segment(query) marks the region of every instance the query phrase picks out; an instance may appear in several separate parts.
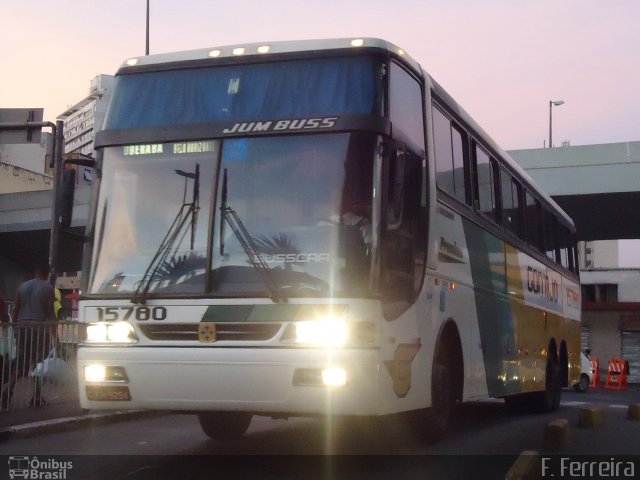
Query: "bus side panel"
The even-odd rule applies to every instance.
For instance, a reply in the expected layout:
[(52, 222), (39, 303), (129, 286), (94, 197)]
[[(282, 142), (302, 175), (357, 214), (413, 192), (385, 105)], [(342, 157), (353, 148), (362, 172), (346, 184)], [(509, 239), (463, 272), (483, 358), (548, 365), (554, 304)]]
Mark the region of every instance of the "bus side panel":
[(554, 339), (559, 353), (562, 342), (566, 343), (569, 355), (570, 377), (574, 378), (574, 364), (579, 356), (579, 345), (576, 350), (576, 328), (579, 324), (575, 318), (565, 318), (563, 296), (567, 295), (562, 286), (565, 281), (562, 275), (498, 238), (475, 223), (465, 219), (464, 225), (473, 279), (480, 336), (489, 396), (497, 397), (531, 391), (539, 391), (545, 389), (545, 373), (549, 345)]
[(468, 247), (476, 304), (476, 311), (478, 318), (481, 346), (486, 375), (488, 394), (493, 397), (501, 396), (514, 391), (513, 380), (517, 378), (517, 353), (515, 339), (515, 330), (511, 304), (506, 296), (506, 271), (504, 245), (502, 241), (473, 222), (464, 218), (463, 223)]
[(425, 283), (426, 297), (432, 297), (431, 325), (428, 333), (434, 344), (429, 354), (434, 355), (435, 342), (445, 322), (452, 321), (456, 324), (462, 347), (464, 372), (463, 401), (488, 397), (485, 365), (481, 344), (481, 335), (479, 329), (479, 318), (480, 310), (474, 288), (474, 275), (471, 255), (474, 247), (468, 239), (464, 225), (465, 219), (459, 214), (443, 204), (438, 204), (435, 217), (437, 237), (434, 242), (437, 247), (437, 270), (433, 276), (428, 276)]

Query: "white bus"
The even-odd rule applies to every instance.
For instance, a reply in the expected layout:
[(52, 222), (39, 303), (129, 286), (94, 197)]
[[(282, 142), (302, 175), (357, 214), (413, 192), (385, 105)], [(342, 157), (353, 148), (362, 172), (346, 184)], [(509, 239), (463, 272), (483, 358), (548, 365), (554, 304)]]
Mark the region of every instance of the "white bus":
[(254, 415), (277, 417), (330, 415), (375, 416), (417, 410), (433, 436), (444, 434), (456, 403), (493, 397), (544, 412), (558, 408), (561, 388), (576, 383), (580, 373), (580, 297), (573, 222), (411, 57), (387, 41), (366, 38), (239, 45), (128, 59), (118, 72), (104, 124), (95, 139), (100, 180), (92, 211), (84, 258), (84, 285), (79, 317), (87, 324), (87, 338), (78, 351), (81, 406), (86, 409), (150, 409), (197, 413), (204, 432), (215, 439), (241, 437)]

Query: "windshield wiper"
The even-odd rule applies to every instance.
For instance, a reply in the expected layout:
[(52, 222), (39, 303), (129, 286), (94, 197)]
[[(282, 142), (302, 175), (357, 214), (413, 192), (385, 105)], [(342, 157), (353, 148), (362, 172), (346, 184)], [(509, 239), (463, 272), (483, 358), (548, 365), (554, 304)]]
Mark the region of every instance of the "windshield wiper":
[(251, 264), (259, 274), (264, 284), (269, 291), (272, 300), (276, 303), (287, 303), (287, 297), (283, 294), (282, 290), (271, 274), (271, 270), (264, 260), (253, 238), (247, 230), (244, 224), (236, 212), (227, 203), (227, 169), (225, 168), (223, 174), (223, 179), (220, 210), (221, 214), (220, 231), (220, 254), (224, 256), (224, 224), (228, 223), (250, 261)]
[[(138, 286), (132, 299), (132, 303), (141, 304), (145, 304), (149, 290), (153, 281), (161, 267), (166, 261), (169, 255), (175, 256), (187, 233), (188, 229), (185, 229), (185, 225), (190, 224), (191, 235), (190, 242), (190, 250), (194, 249), (196, 229), (196, 225), (197, 213), (199, 209), (199, 187), (200, 165), (196, 163), (194, 172), (186, 172), (182, 170), (174, 170), (175, 173), (185, 178), (185, 184), (183, 198), (183, 202), (177, 214), (147, 268)], [(192, 197), (190, 204), (186, 202), (187, 190), (187, 184), (190, 178), (194, 181)]]

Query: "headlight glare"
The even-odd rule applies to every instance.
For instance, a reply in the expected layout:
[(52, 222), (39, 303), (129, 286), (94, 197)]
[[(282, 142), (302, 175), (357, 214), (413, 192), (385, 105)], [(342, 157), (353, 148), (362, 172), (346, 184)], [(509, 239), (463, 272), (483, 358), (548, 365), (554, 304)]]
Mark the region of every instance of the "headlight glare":
[(87, 325), (87, 343), (133, 343), (138, 342), (132, 324), (122, 321), (113, 323), (105, 322), (96, 323)]
[(134, 333), (133, 328), (130, 323), (124, 322), (118, 322), (108, 326), (107, 331), (107, 337), (108, 341), (119, 342), (128, 342)]
[(87, 365), (84, 369), (84, 373), (85, 381), (90, 382), (101, 382), (105, 380), (106, 376), (106, 368), (102, 365)]
[(106, 341), (108, 333), (107, 332), (107, 325), (104, 323), (99, 323), (95, 324), (89, 324), (86, 331), (87, 335), (87, 342), (102, 342)]
[(330, 318), (332, 319), (319, 320), (301, 321), (296, 323), (296, 340), (298, 343), (313, 344), (324, 346), (342, 346), (347, 342), (349, 333), (347, 322), (343, 320)]

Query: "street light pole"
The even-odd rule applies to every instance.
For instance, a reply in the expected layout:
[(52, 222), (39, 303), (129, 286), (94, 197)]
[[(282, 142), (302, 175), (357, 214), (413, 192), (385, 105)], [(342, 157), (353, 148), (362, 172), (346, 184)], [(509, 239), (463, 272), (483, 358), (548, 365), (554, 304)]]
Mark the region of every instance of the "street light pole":
[(559, 106), (564, 104), (564, 100), (558, 100), (554, 101), (550, 100), (549, 103), (549, 148), (553, 148), (552, 137), (552, 108), (555, 104), (555, 106)]
[(150, 0), (147, 0), (146, 5), (146, 46), (145, 55), (149, 55), (149, 16), (150, 4)]

